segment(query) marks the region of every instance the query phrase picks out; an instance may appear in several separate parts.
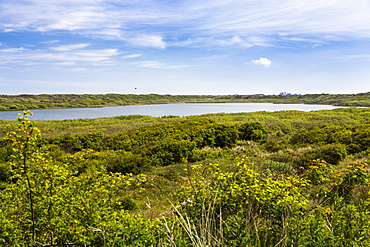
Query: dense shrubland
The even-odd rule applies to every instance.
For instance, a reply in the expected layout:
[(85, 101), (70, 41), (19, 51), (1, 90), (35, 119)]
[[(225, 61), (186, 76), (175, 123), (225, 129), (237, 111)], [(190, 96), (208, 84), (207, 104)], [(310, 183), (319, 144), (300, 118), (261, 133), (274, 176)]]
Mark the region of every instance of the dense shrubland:
[(8, 246), (254, 246), (370, 246), (370, 182), (369, 178), (370, 111), (366, 109), (345, 108), (328, 111), (303, 112), (293, 111), (223, 114), (212, 114), (194, 117), (170, 117), (156, 118), (137, 116), (84, 120), (50, 121), (28, 121), (27, 114), (14, 121), (2, 121), (6, 133), (0, 141), (0, 244)]

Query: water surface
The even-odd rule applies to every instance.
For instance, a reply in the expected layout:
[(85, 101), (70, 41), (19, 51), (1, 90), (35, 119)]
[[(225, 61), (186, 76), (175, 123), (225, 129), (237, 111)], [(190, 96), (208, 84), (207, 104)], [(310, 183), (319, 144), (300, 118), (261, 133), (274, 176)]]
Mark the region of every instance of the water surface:
[[(76, 119), (96, 118), (109, 117), (128, 115), (146, 115), (155, 117), (159, 117), (171, 115), (178, 116), (183, 116), (200, 115), (212, 113), (235, 113), (248, 112), (267, 111), (271, 112), (275, 111), (288, 110), (311, 111), (318, 110), (327, 110), (334, 109), (339, 107), (328, 105), (316, 105), (294, 104), (283, 104), (261, 103), (177, 103), (175, 104), (163, 104), (141, 105), (118, 106), (114, 107), (92, 108), (80, 108), (58, 109), (50, 109), (32, 110), (34, 115), (30, 117), (30, 119), (39, 120), (53, 120)], [(19, 111), (10, 111), (6, 112), (0, 112), (0, 120), (15, 120), (18, 116)]]

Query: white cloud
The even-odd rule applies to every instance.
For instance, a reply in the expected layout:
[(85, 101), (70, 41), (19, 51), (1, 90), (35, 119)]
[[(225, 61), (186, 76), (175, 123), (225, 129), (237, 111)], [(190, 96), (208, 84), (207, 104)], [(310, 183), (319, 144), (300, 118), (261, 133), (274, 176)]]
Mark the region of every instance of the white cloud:
[(74, 68), (70, 70), (73, 72), (83, 72), (87, 70), (86, 68)]
[(53, 44), (61, 42), (58, 40), (49, 40), (51, 41), (40, 42), (43, 44)]
[(370, 4), (365, 0), (344, 1), (340, 0), (314, 0), (308, 1), (288, 0), (282, 1), (268, 0), (264, 1), (246, 0), (197, 0), (181, 1), (135, 0), (126, 1), (116, 0), (65, 0), (61, 1), (39, 0), (13, 1), (0, 1), (0, 30), (9, 32), (14, 31), (32, 31), (45, 32), (57, 30), (65, 30), (72, 33), (97, 38), (125, 40), (132, 45), (165, 49), (169, 44), (164, 41), (171, 40), (170, 45), (185, 46), (197, 45), (232, 46), (247, 48), (251, 46), (270, 45), (279, 41), (279, 34), (284, 33), (299, 43), (315, 42), (320, 43), (337, 39), (370, 38)]
[(174, 39), (170, 42), (168, 42), (169, 44), (169, 46), (188, 47), (186, 46), (196, 46), (200, 44), (205, 41), (205, 38), (201, 38), (199, 37), (197, 38), (191, 38), (184, 40), (180, 40), (176, 38)]
[(126, 41), (135, 46), (143, 46), (157, 48), (161, 49), (165, 49), (167, 45), (163, 40), (163, 37), (156, 35), (141, 35), (136, 37), (130, 38), (125, 38)]
[[(0, 49), (0, 53), (1, 57), (0, 64), (21, 64), (25, 65), (38, 64), (49, 63), (58, 65), (72, 65), (76, 63), (88, 63), (94, 65), (104, 65), (113, 61), (114, 57), (121, 54), (117, 49), (86, 50), (80, 50), (76, 47), (66, 46), (60, 46), (61, 49), (47, 50), (43, 50), (39, 49), (33, 50), (21, 48), (16, 48)], [(80, 45), (79, 48), (86, 47), (86, 45)], [(73, 51), (73, 48), (78, 49)]]
[(179, 69), (184, 68), (189, 66), (185, 65), (176, 65), (168, 64), (156, 61), (143, 61), (134, 63), (133, 64), (139, 67), (154, 69)]
[(242, 39), (242, 38), (238, 36), (234, 36), (233, 38), (215, 41), (222, 46), (236, 46), (234, 45), (240, 46), (245, 48), (249, 48), (254, 46), (253, 45), (247, 41)]
[(261, 66), (267, 67), (271, 66), (272, 62), (268, 59), (266, 58), (261, 58), (257, 60), (254, 60), (250, 61), (254, 64), (259, 65), (263, 65)]
[(1, 49), (0, 52), (4, 53), (8, 53), (21, 52), (28, 50), (22, 47), (19, 48), (13, 48)]
[(72, 66), (76, 64), (76, 62), (68, 61), (64, 62), (55, 63), (57, 64), (55, 65), (66, 66)]
[(141, 56), (141, 54), (133, 54), (131, 55), (127, 55), (122, 57), (123, 59), (127, 59), (136, 58)]
[(53, 61), (76, 61), (93, 62), (97, 62), (109, 60), (113, 56), (119, 55), (120, 54), (117, 49), (105, 49), (103, 50), (88, 50), (72, 52), (64, 53), (48, 53), (42, 54), (38, 57), (48, 60)]
[(63, 45), (56, 47), (51, 47), (50, 49), (54, 51), (69, 51), (79, 49), (85, 48), (89, 46), (91, 44), (73, 44), (71, 45)]
[(344, 56), (344, 58), (348, 58), (361, 59), (368, 59), (370, 58), (370, 54), (360, 54), (358, 55), (348, 55)]

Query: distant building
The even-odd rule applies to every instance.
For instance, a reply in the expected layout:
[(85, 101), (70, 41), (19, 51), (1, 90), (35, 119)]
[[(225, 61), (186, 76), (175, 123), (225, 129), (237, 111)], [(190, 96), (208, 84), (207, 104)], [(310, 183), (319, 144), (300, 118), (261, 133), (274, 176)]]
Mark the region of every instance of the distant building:
[(282, 92), (278, 95), (283, 96), (301, 96), (301, 94), (299, 94), (293, 93), (295, 94), (284, 92)]

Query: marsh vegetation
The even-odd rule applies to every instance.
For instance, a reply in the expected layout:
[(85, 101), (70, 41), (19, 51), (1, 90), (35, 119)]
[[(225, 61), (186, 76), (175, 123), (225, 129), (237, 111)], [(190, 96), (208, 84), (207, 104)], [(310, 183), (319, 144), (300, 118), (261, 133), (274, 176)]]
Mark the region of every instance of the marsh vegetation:
[(370, 182), (369, 177), (370, 145), (370, 110), (366, 108), (344, 108), (332, 110), (308, 112), (289, 111), (224, 114), (211, 114), (189, 117), (165, 117), (129, 116), (109, 118), (54, 121), (30, 121), (26, 115), (20, 116), (18, 121), (1, 121), (1, 126), (5, 131), (0, 142), (0, 178), (1, 182), (0, 227), (0, 244), (10, 246), (262, 246), (368, 246), (370, 242)]

